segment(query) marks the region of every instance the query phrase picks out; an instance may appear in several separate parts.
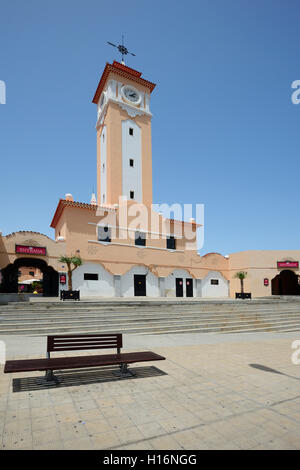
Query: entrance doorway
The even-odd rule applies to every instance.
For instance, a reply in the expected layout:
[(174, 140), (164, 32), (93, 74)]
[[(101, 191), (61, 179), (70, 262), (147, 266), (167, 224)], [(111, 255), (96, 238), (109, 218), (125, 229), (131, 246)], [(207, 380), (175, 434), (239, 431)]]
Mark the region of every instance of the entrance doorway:
[(134, 295), (137, 296), (146, 296), (146, 275), (134, 275)]
[(176, 278), (176, 297), (183, 297), (183, 279), (181, 278)]
[(186, 297), (193, 297), (193, 280), (192, 278), (188, 278), (187, 280), (186, 278)]
[[(58, 297), (58, 287), (59, 281), (58, 272), (56, 271), (43, 260), (32, 258), (19, 258), (13, 263), (8, 265), (6, 268), (2, 269), (2, 275), (1, 292), (8, 293), (29, 292), (31, 291), (30, 283), (35, 287), (37, 292), (41, 292), (43, 296), (52, 297)], [(42, 278), (42, 282), (37, 282), (34, 284), (26, 281), (34, 280), (35, 281), (40, 281), (40, 279), (34, 277), (36, 276)], [(20, 289), (23, 284), (24, 288)]]
[(300, 295), (300, 286), (298, 282), (298, 276), (293, 271), (289, 270), (282, 270), (276, 277), (272, 279), (272, 295)]

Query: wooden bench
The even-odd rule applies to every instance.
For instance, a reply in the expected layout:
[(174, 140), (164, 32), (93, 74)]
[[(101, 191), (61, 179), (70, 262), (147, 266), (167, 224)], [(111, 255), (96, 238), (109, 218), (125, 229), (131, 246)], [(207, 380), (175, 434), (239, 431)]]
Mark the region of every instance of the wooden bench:
[[(9, 373), (39, 371), (46, 371), (45, 378), (39, 383), (52, 382), (59, 383), (58, 379), (52, 371), (56, 370), (86, 368), (104, 366), (118, 365), (120, 370), (113, 373), (121, 377), (136, 375), (128, 369), (128, 365), (133, 363), (163, 360), (166, 358), (150, 351), (138, 352), (121, 353), (121, 348), (123, 347), (122, 334), (96, 334), (94, 335), (69, 335), (47, 336), (47, 353), (46, 358), (36, 359), (8, 360), (5, 364), (4, 373)], [(50, 357), (50, 352), (60, 352), (85, 350), (108, 349), (116, 347), (117, 353), (111, 354), (91, 355), (64, 357)]]

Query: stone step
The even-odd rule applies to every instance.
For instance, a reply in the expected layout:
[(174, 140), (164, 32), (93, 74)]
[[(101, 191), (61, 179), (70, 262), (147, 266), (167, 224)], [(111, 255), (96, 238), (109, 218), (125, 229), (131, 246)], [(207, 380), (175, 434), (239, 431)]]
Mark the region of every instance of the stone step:
[(224, 311), (217, 312), (215, 311), (208, 312), (202, 311), (184, 310), (176, 311), (167, 311), (163, 310), (159, 311), (137, 311), (129, 312), (125, 311), (101, 312), (54, 312), (50, 313), (32, 312), (28, 312), (20, 314), (0, 312), (0, 320), (17, 320), (19, 321), (32, 319), (34, 321), (45, 319), (50, 320), (60, 319), (97, 318), (120, 318), (125, 317), (129, 319), (156, 317), (164, 318), (175, 317), (196, 317), (201, 316), (209, 318), (215, 317), (220, 318), (226, 316), (234, 318), (241, 316), (247, 316), (251, 318), (255, 316), (267, 316), (271, 317), (281, 315), (300, 315), (300, 310), (286, 310), (270, 311), (262, 309), (258, 311), (253, 310), (232, 312)]
[[(218, 328), (209, 327), (200, 329), (187, 327), (179, 332), (177, 329), (172, 330), (171, 327), (168, 331), (168, 334), (189, 333), (243, 333), (263, 331), (284, 332), (290, 331), (291, 332), (300, 330), (300, 324), (298, 323), (286, 325), (284, 322), (278, 325), (245, 325), (241, 328), (238, 326), (233, 326), (225, 327), (221, 326)], [(166, 334), (166, 331), (157, 331), (152, 334)], [(144, 332), (139, 333), (144, 336), (150, 333)]]
[(47, 303), (39, 302), (18, 304), (0, 307), (0, 335), (8, 334), (41, 335), (67, 333), (95, 333), (95, 331), (108, 332), (119, 332), (135, 334), (151, 334), (195, 332), (223, 332), (266, 331), (298, 331), (300, 327), (300, 302), (276, 301), (201, 301), (133, 301), (87, 302), (55, 302)]
[(141, 317), (158, 316), (164, 317), (175, 316), (198, 316), (200, 315), (209, 317), (216, 316), (216, 317), (225, 316), (235, 317), (241, 315), (245, 316), (262, 315), (272, 316), (275, 315), (300, 315), (300, 309), (285, 309), (270, 311), (265, 309), (255, 310), (250, 309), (243, 311), (230, 312), (226, 310), (222, 311), (205, 311), (186, 309), (182, 309), (178, 310), (173, 310), (169, 311), (165, 310), (148, 310), (120, 311), (116, 310), (112, 311), (103, 311), (99, 312), (95, 311), (65, 312), (58, 311), (54, 312), (34, 312), (10, 313), (0, 312), (0, 319), (15, 319), (19, 320), (31, 318), (35, 320), (45, 318), (45, 319), (58, 318), (64, 319), (71, 318), (96, 318), (107, 317), (111, 318), (116, 317), (141, 318)]
[[(174, 330), (173, 332), (171, 329), (167, 332), (169, 334), (175, 334), (182, 333), (180, 334), (201, 333), (218, 333), (222, 334), (239, 333), (245, 333), (268, 332), (276, 332), (280, 333), (293, 332), (300, 331), (300, 327), (296, 325), (295, 327), (291, 327), (291, 325), (287, 327), (283, 325), (281, 326), (277, 326), (273, 327), (269, 326), (267, 327), (263, 326), (254, 328), (252, 327), (240, 329), (238, 328), (224, 328), (220, 331), (216, 330), (212, 330), (206, 329), (207, 330), (186, 329), (179, 332)], [(156, 331), (153, 335), (165, 334), (167, 333), (163, 331), (160, 332)], [(141, 332), (140, 335), (146, 335), (150, 333), (145, 332)]]
[(291, 332), (300, 331), (300, 326), (297, 328), (290, 329), (290, 327), (289, 327), (285, 329), (285, 328), (280, 331), (283, 332)]
[(103, 313), (124, 312), (129, 314), (139, 312), (178, 312), (187, 311), (191, 312), (222, 313), (249, 312), (266, 311), (266, 312), (285, 311), (300, 311), (300, 305), (294, 305), (288, 306), (286, 305), (279, 308), (268, 308), (265, 306), (256, 307), (250, 306), (247, 308), (241, 308), (233, 310), (224, 307), (221, 309), (203, 309), (198, 306), (193, 308), (184, 306), (180, 306), (176, 308), (167, 308), (167, 307), (160, 309), (156, 308), (130, 309), (125, 308), (101, 309), (96, 308), (94, 309), (71, 309), (73, 310), (60, 308), (52, 310), (47, 309), (41, 310), (42, 309), (14, 310), (0, 309), (0, 315), (13, 315), (38, 314), (45, 314), (49, 315), (57, 313), (66, 313), (70, 314), (85, 313)]
[(86, 332), (95, 333), (95, 327), (97, 331), (106, 332), (115, 332), (142, 334), (155, 334), (177, 332), (217, 332), (250, 329), (254, 331), (264, 329), (266, 331), (284, 328), (300, 328), (300, 321), (290, 320), (286, 321), (270, 322), (240, 322), (224, 323), (220, 322), (209, 324), (205, 323), (203, 324), (199, 323), (192, 326), (190, 321), (188, 325), (177, 322), (177, 324), (162, 324), (156, 325), (150, 324), (139, 325), (139, 327), (130, 327), (127, 322), (124, 326), (118, 325), (113, 326), (97, 325), (77, 325), (73, 324), (68, 326), (47, 326), (45, 327), (37, 326), (30, 328), (23, 327), (10, 329), (8, 328), (2, 328), (0, 332), (1, 335), (16, 334), (37, 335), (44, 334), (75, 333)]
[(154, 318), (146, 322), (143, 320), (136, 320), (128, 321), (128, 319), (105, 320), (101, 319), (88, 321), (82, 320), (78, 320), (70, 322), (61, 321), (50, 324), (46, 321), (37, 323), (19, 323), (15, 324), (10, 322), (4, 323), (0, 326), (0, 335), (3, 330), (11, 329), (18, 330), (24, 329), (29, 327), (33, 329), (42, 327), (47, 328), (63, 328), (92, 326), (101, 328), (106, 326), (110, 327), (125, 327), (134, 324), (141, 328), (147, 328), (154, 325), (167, 326), (176, 325), (187, 326), (185, 324), (198, 326), (215, 325), (215, 326), (222, 325), (249, 324), (253, 325), (260, 324), (270, 324), (275, 325), (283, 322), (286, 323), (294, 323), (298, 321), (300, 326), (300, 318), (277, 318), (279, 319), (258, 318), (250, 320), (241, 318), (237, 319), (231, 319), (227, 318), (221, 319), (206, 319), (200, 318), (187, 320), (188, 322), (184, 319), (173, 319), (175, 318), (161, 320), (161, 319)]
[(278, 316), (295, 315), (300, 315), (300, 310), (284, 310), (271, 312), (264, 310), (256, 311), (250, 310), (243, 312), (229, 312), (225, 311), (215, 312), (206, 312), (186, 310), (174, 311), (162, 311), (156, 312), (150, 311), (118, 312), (120, 311), (106, 312), (82, 312), (78, 313), (70, 312), (41, 313), (40, 312), (16, 314), (14, 313), (6, 313), (0, 312), (0, 325), (2, 321), (25, 321), (30, 320), (39, 321), (46, 320), (50, 321), (57, 320), (69, 320), (83, 318), (83, 319), (102, 318), (121, 318), (136, 319), (153, 317), (157, 318), (174, 317), (180, 317), (189, 318), (193, 317), (214, 318), (228, 317), (233, 318), (241, 316), (250, 318), (260, 316), (267, 316), (271, 318)]
[[(298, 324), (293, 327), (290, 325), (274, 326), (250, 327), (249, 324), (247, 328), (233, 328), (229, 327), (217, 328), (187, 328), (174, 329), (170, 328), (169, 329), (147, 330), (133, 330), (117, 329), (96, 331), (99, 333), (121, 333), (126, 334), (147, 335), (170, 334), (203, 333), (235, 333), (264, 331), (283, 332), (291, 332), (300, 330), (299, 326)], [(50, 334), (95, 334), (95, 329), (86, 328), (77, 330), (73, 328), (68, 329), (51, 331), (47, 330), (34, 331), (28, 330), (22, 332), (18, 332), (18, 335), (35, 336), (46, 336)], [(16, 335), (16, 333), (8, 331), (0, 334), (11, 335)]]
[(178, 306), (180, 307), (185, 306), (200, 306), (203, 308), (209, 308), (213, 307), (224, 308), (225, 305), (231, 308), (237, 308), (246, 307), (250, 305), (256, 306), (261, 305), (275, 306), (284, 305), (297, 305), (297, 302), (280, 301), (276, 300), (268, 301), (250, 300), (238, 301), (240, 300), (222, 301), (186, 301), (188, 300), (180, 301), (173, 301), (163, 302), (150, 300), (152, 301), (133, 301), (127, 302), (123, 301), (107, 302), (86, 302), (82, 301), (78, 302), (74, 301), (49, 303), (37, 302), (32, 303), (24, 302), (25, 303), (18, 302), (0, 306), (1, 309), (5, 307), (9, 309), (29, 309), (31, 310), (37, 308), (48, 309), (60, 307), (67, 308), (75, 308), (79, 309), (88, 307), (89, 308), (113, 308), (116, 306), (120, 308), (132, 308), (149, 306), (154, 307), (165, 307), (163, 308)]
[(180, 320), (184, 322), (193, 321), (234, 321), (241, 320), (245, 321), (264, 320), (273, 321), (291, 319), (300, 319), (300, 313), (296, 312), (297, 313), (278, 313), (268, 314), (270, 313), (236, 314), (228, 315), (220, 313), (212, 315), (205, 313), (201, 313), (193, 314), (189, 313), (181, 314), (168, 314), (168, 315), (162, 313), (154, 315), (154, 314), (142, 315), (138, 314), (134, 315), (117, 314), (85, 315), (72, 316), (64, 314), (60, 316), (41, 316), (15, 317), (0, 315), (0, 327), (10, 325), (40, 324), (64, 323), (81, 322), (85, 323), (96, 322), (101, 322), (116, 323), (124, 321), (129, 322), (170, 321)]

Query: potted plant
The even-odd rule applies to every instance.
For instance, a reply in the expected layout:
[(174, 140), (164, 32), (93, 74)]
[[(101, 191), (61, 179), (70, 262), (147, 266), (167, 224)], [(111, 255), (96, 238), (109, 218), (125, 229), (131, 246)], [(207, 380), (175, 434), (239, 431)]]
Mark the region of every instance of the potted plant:
[(236, 298), (242, 298), (240, 299), (250, 298), (251, 300), (251, 293), (245, 293), (244, 290), (244, 281), (246, 278), (248, 273), (244, 271), (240, 271), (236, 273), (234, 277), (240, 280), (241, 286), (241, 291), (240, 293), (236, 293)]
[(33, 281), (31, 285), (31, 290), (32, 288), (33, 293), (37, 293), (39, 294), (43, 293), (42, 282), (40, 281)]
[(66, 256), (61, 256), (58, 261), (61, 263), (65, 263), (67, 265), (68, 277), (68, 289), (67, 291), (63, 290), (61, 292), (61, 298), (62, 300), (69, 299), (76, 300), (80, 300), (80, 291), (78, 290), (73, 290), (72, 281), (72, 274), (75, 269), (82, 264), (82, 259), (78, 256), (73, 256), (71, 255), (70, 257)]

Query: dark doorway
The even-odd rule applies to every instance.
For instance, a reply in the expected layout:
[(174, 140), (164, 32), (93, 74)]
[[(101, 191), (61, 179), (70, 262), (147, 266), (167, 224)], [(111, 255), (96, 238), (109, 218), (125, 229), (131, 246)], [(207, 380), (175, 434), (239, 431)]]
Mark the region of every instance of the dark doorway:
[(134, 275), (134, 295), (137, 296), (146, 296), (146, 275)]
[(186, 297), (193, 297), (193, 279), (191, 278), (187, 278), (186, 281)]
[(2, 275), (1, 292), (10, 293), (18, 293), (18, 280), (19, 276), (20, 268), (25, 267), (34, 267), (38, 268), (42, 271), (43, 275), (43, 296), (50, 297), (58, 297), (58, 286), (59, 282), (58, 273), (43, 260), (34, 258), (18, 258), (13, 264), (9, 264), (6, 268), (2, 269)]
[(183, 297), (183, 279), (181, 278), (176, 278), (176, 297)]
[(289, 270), (282, 270), (276, 277), (272, 279), (272, 295), (300, 295), (300, 286), (298, 282), (298, 277), (293, 271)]

